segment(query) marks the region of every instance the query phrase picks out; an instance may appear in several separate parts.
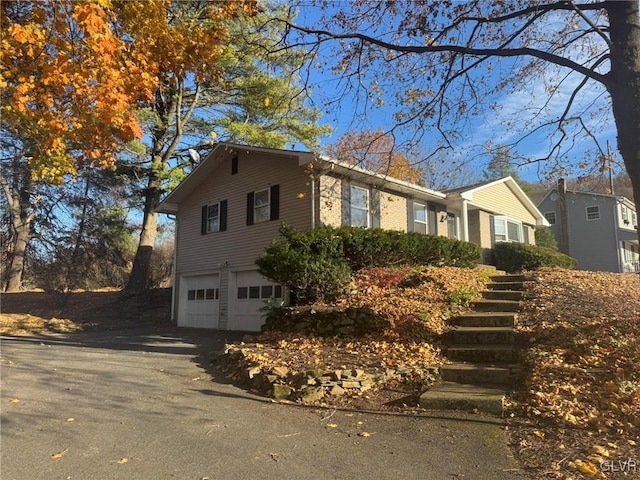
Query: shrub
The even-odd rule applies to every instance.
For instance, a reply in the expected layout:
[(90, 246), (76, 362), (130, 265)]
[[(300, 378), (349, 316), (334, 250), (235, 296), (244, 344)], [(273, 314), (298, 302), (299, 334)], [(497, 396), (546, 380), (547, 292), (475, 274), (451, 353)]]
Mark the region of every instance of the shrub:
[(495, 264), (497, 268), (508, 272), (512, 272), (528, 270), (534, 270), (544, 267), (560, 267), (570, 269), (574, 269), (577, 265), (577, 261), (573, 258), (547, 247), (518, 243), (510, 243), (502, 242), (496, 244), (493, 249)]
[(558, 245), (552, 231), (549, 227), (537, 227), (535, 230), (535, 237), (536, 245), (542, 247), (546, 247), (556, 251), (558, 250)]
[(281, 233), (285, 238), (285, 242), (281, 243), (273, 242), (255, 262), (260, 273), (271, 280), (290, 287), (295, 297), (295, 303), (312, 303), (316, 301), (330, 301), (339, 296), (350, 279), (351, 270), (346, 262), (342, 258), (340, 244), (325, 232), (321, 232), (315, 237), (294, 230), (286, 226), (282, 226)]
[(367, 268), (407, 265), (426, 265), (474, 267), (480, 257), (481, 248), (477, 245), (445, 237), (354, 227), (324, 227), (302, 232), (284, 224), (279, 231), (285, 240), (281, 243), (272, 243), (256, 261), (261, 274), (273, 281), (285, 284), (293, 289), (299, 303), (334, 299), (341, 293), (349, 280), (351, 272)]

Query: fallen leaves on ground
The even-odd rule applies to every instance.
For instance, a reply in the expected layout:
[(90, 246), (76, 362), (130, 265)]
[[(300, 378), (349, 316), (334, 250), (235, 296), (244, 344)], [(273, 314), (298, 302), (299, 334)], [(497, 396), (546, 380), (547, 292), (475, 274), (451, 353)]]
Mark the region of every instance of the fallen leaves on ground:
[(470, 298), (478, 293), (487, 282), (487, 275), (483, 271), (449, 267), (430, 267), (420, 270), (405, 267), (398, 269), (377, 269), (362, 272), (354, 278), (354, 290), (331, 305), (315, 305), (314, 308), (330, 311), (342, 311), (349, 308), (368, 307), (380, 316), (388, 319), (391, 326), (379, 332), (358, 337), (318, 337), (282, 332), (267, 332), (256, 338), (254, 342), (226, 345), (227, 352), (241, 351), (243, 359), (251, 366), (294, 374), (314, 369), (329, 371), (345, 369), (359, 369), (371, 373), (388, 368), (403, 368), (416, 367), (420, 369), (439, 366), (443, 363), (439, 337), (446, 329), (446, 319), (458, 312), (469, 308), (463, 302), (451, 301), (451, 292), (466, 292)]
[(527, 376), (525, 388), (514, 395), (513, 414), (530, 420), (530, 426), (517, 427), (513, 436), (519, 439), (515, 444), (521, 460), (542, 478), (591, 478), (616, 474), (606, 469), (608, 462), (636, 461), (637, 471), (627, 471), (627, 478), (640, 478), (640, 450), (636, 447), (640, 436), (640, 312), (640, 275), (544, 269), (529, 275), (523, 307), (518, 319), (518, 333), (527, 340), (529, 347), (524, 359)]

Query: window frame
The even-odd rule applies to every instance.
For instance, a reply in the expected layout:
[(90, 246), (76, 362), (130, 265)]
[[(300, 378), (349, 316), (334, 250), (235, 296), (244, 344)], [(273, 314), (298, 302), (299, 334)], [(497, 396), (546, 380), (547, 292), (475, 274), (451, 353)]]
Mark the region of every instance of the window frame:
[[(427, 204), (416, 201), (414, 201), (413, 206), (413, 231), (421, 233), (428, 234), (429, 232), (428, 211)], [(424, 221), (418, 220), (416, 217), (416, 213), (419, 209), (424, 212)], [(420, 226), (419, 228), (420, 229), (416, 228), (416, 224)], [(424, 229), (424, 232), (421, 230)]]
[[(493, 216), (493, 224), (494, 238), (495, 242), (520, 243), (525, 243), (524, 226), (522, 222), (513, 218), (506, 216)], [(510, 238), (509, 223), (516, 226), (519, 238), (520, 239), (516, 239)], [(504, 233), (498, 233), (498, 224), (503, 222), (504, 229)], [(503, 237), (505, 238), (499, 238), (499, 236)]]
[[(217, 232), (221, 231), (220, 225), (221, 217), (221, 209), (220, 202), (216, 202), (218, 203), (207, 204), (206, 232), (206, 233), (210, 233)], [(211, 222), (213, 218), (217, 219), (217, 228), (213, 229), (211, 227)], [(212, 207), (217, 207), (217, 215), (213, 216), (210, 213)]]
[[(271, 220), (271, 188), (264, 188), (253, 192), (253, 223), (259, 223), (266, 222)], [(258, 194), (266, 191), (267, 197), (267, 204), (257, 205)], [(266, 218), (259, 218), (258, 213), (259, 209), (266, 210), (267, 213)]]
[[(547, 211), (549, 212), (544, 212), (543, 216), (544, 216), (547, 221), (548, 221), (550, 225), (556, 225), (557, 223), (557, 215), (556, 211)], [(548, 217), (551, 216), (553, 217), (553, 221)]]
[[(600, 220), (600, 206), (598, 205), (589, 205), (591, 206), (586, 206), (585, 209), (586, 221), (595, 221)], [(596, 209), (595, 212), (590, 213), (590, 209)]]
[[(366, 228), (370, 228), (371, 226), (370, 210), (371, 206), (371, 196), (370, 191), (368, 188), (361, 186), (352, 184), (349, 186), (350, 202), (350, 222), (349, 220), (350, 226)], [(366, 194), (365, 199), (366, 205), (363, 207), (355, 204), (353, 199), (357, 197), (354, 194), (354, 190), (356, 191), (360, 190)], [(365, 213), (366, 225), (356, 224), (354, 222), (354, 211), (361, 214)]]

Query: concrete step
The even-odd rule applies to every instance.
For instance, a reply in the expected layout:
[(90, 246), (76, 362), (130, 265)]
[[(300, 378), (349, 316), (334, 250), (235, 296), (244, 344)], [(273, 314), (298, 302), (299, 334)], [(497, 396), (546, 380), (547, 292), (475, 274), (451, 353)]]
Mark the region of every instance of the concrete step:
[(452, 325), (464, 327), (511, 327), (515, 326), (516, 320), (516, 312), (470, 312), (450, 319), (449, 323)]
[(516, 353), (513, 344), (485, 344), (481, 345), (475, 344), (453, 344), (447, 348), (446, 355), (449, 360), (462, 362), (479, 363), (512, 363), (516, 361)]
[(511, 300), (479, 300), (471, 303), (472, 309), (476, 311), (489, 312), (517, 312), (519, 309), (519, 301)]
[(424, 408), (442, 410), (455, 410), (476, 411), (498, 415), (502, 415), (504, 403), (505, 393), (502, 389), (485, 387), (476, 385), (462, 384), (450, 382), (443, 382), (432, 387), (421, 395), (419, 401), (419, 405)]
[(514, 329), (511, 327), (458, 327), (453, 331), (451, 336), (454, 343), (459, 344), (477, 344), (481, 345), (488, 344), (513, 344), (514, 340)]
[(522, 282), (513, 281), (515, 282), (493, 282), (486, 285), (489, 290), (504, 290), (521, 291), (525, 288)]
[(489, 277), (492, 282), (524, 282), (525, 280), (525, 276), (520, 274), (509, 274), (505, 275), (494, 275)]
[(445, 365), (440, 368), (440, 374), (443, 381), (453, 382), (466, 384), (485, 385), (509, 385), (518, 381), (522, 371), (521, 366), (514, 364), (487, 364), (465, 363), (454, 363)]
[(485, 290), (481, 292), (483, 299), (492, 300), (505, 300), (518, 301), (522, 299), (523, 295), (523, 291), (511, 290)]

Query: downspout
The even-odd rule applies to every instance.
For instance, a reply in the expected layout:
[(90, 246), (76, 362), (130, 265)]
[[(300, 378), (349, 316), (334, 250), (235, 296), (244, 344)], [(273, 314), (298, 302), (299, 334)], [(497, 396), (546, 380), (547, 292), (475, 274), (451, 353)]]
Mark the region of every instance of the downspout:
[(618, 210), (617, 212), (618, 199), (614, 198), (613, 210), (614, 224), (614, 238), (615, 242), (618, 265), (618, 273), (624, 273), (624, 265), (622, 255), (622, 250), (620, 244), (618, 233), (619, 224), (618, 221)]
[(315, 189), (316, 191), (315, 184), (315, 176), (311, 174), (311, 228), (315, 230), (316, 222), (316, 200)]
[(176, 323), (175, 313), (176, 293), (176, 282), (177, 284), (176, 273), (177, 254), (178, 246), (178, 222), (177, 215), (174, 219), (174, 250), (173, 254), (172, 277), (171, 307), (171, 322)]

